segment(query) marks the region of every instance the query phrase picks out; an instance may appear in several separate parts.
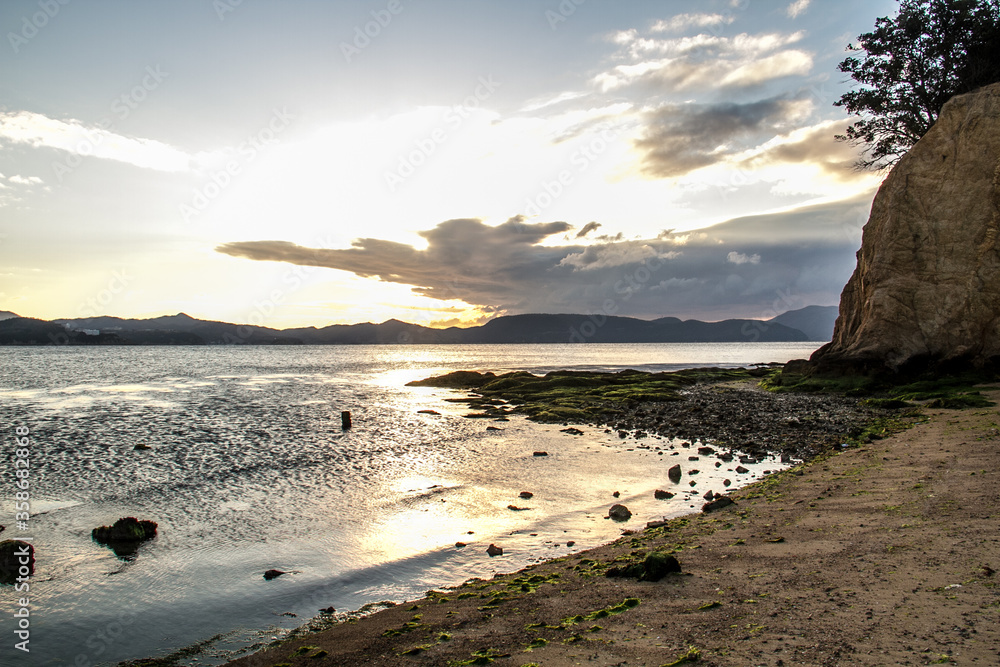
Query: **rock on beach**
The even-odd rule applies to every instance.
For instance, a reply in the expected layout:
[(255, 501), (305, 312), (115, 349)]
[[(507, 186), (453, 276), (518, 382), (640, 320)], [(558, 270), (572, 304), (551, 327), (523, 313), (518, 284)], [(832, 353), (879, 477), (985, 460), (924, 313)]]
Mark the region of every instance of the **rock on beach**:
[(631, 511), (625, 506), (621, 504), (615, 504), (610, 509), (608, 515), (609, 518), (615, 521), (622, 522), (629, 520), (632, 515)]

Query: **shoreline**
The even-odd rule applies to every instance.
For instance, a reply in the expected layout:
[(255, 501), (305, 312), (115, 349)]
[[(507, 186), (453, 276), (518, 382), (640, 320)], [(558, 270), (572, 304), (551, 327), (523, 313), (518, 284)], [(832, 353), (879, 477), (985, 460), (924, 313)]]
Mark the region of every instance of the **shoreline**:
[[(694, 646), (703, 664), (728, 665), (924, 664), (950, 662), (993, 664), (997, 659), (999, 594), (992, 578), (997, 540), (982, 524), (997, 517), (998, 495), (991, 481), (1000, 470), (994, 452), (1000, 441), (1000, 412), (995, 407), (924, 411), (929, 416), (909, 430), (820, 457), (731, 493), (737, 505), (711, 513), (691, 515), (597, 548), (463, 586), (294, 639), (228, 663), (234, 667), (288, 665), (512, 665), (631, 664), (662, 665), (676, 661)], [(685, 572), (654, 583), (602, 576), (611, 563), (633, 562), (647, 552), (674, 552)], [(1000, 390), (989, 389), (988, 398), (1000, 400)], [(640, 601), (633, 607), (622, 604), (633, 597)]]

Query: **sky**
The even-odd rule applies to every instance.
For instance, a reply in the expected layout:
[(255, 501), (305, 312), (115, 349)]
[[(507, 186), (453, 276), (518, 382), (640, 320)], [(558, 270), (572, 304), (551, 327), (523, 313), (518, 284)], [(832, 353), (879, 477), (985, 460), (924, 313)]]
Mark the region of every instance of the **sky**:
[(547, 312), (716, 320), (732, 317), (763, 318), (808, 305), (835, 305), (852, 269), (872, 199), (883, 175), (855, 171), (856, 149), (833, 138), (851, 121), (834, 103), (853, 83), (836, 68), (850, 42), (898, 9), (890, 0), (630, 0), (414, 0), (334, 1), (196, 0), (152, 1), (4, 0), (0, 10), (0, 309), (46, 319), (110, 316), (141, 318), (173, 314), (281, 328), (398, 319), (430, 326), (470, 326), (504, 314)]

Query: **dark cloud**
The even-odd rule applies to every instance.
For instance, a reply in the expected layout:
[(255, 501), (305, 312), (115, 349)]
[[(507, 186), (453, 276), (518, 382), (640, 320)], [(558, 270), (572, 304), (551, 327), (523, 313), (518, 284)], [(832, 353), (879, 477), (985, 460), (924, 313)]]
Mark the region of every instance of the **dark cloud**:
[(228, 243), (216, 248), (221, 253), (255, 260), (278, 261), (343, 270), (361, 276), (414, 286), (414, 292), (441, 300), (458, 299), (478, 305), (510, 304), (528, 276), (537, 276), (540, 266), (557, 264), (563, 255), (560, 248), (545, 248), (537, 244), (550, 237), (568, 231), (573, 227), (565, 222), (527, 224), (518, 216), (493, 228), (476, 219), (455, 219), (440, 223), (434, 229), (418, 233), (429, 243), (424, 251), (402, 243), (369, 238), (356, 239), (348, 249), (312, 249), (281, 241), (242, 242)]
[(854, 266), (862, 222), (871, 200), (858, 199), (777, 214), (743, 218), (685, 234), (670, 232), (648, 240), (610, 241), (587, 245), (542, 245), (570, 227), (565, 223), (528, 224), (518, 217), (494, 227), (475, 219), (450, 220), (420, 234), (428, 241), (427, 249), (376, 239), (358, 239), (348, 249), (312, 249), (281, 241), (233, 242), (217, 247), (220, 253), (255, 260), (278, 261), (343, 270), (360, 276), (412, 286), (415, 293), (439, 299), (459, 299), (470, 304), (512, 313), (545, 312), (597, 312), (644, 317), (677, 316), (687, 318), (716, 319), (765, 316), (779, 300), (782, 310), (813, 304), (834, 305)]
[(814, 164), (820, 167), (829, 175), (842, 180), (848, 180), (859, 177), (854, 167), (859, 158), (857, 149), (845, 142), (836, 141), (834, 135), (843, 133), (843, 128), (825, 123), (801, 133), (792, 140), (778, 144), (761, 154), (745, 161), (744, 166), (748, 168), (755, 168), (780, 163), (805, 164)]
[(757, 143), (753, 141), (748, 146), (747, 141), (773, 136), (779, 127), (783, 126), (789, 118), (797, 114), (798, 102), (785, 98), (772, 98), (744, 104), (726, 103), (707, 105), (694, 104), (666, 105), (649, 114), (646, 134), (635, 143), (643, 153), (643, 172), (652, 177), (676, 177), (716, 163)]
[(602, 226), (600, 223), (594, 222), (593, 221), (588, 223), (576, 234), (576, 238), (582, 238), (586, 236), (591, 232), (595, 231)]

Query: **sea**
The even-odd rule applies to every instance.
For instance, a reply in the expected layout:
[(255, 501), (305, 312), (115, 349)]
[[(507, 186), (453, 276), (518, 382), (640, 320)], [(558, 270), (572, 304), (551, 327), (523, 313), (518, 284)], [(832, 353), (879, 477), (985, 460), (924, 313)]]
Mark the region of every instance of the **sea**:
[[(650, 344), (382, 346), (0, 347), (0, 525), (0, 539), (31, 539), (37, 560), (26, 590), (0, 584), (0, 664), (89, 667), (182, 652), (177, 665), (218, 665), (279, 638), (331, 608), (342, 615), (381, 601), (403, 601), (477, 577), (484, 578), (603, 544), (649, 521), (696, 511), (705, 489), (721, 490), (726, 468), (702, 472), (697, 485), (666, 501), (653, 498), (653, 490), (668, 486), (666, 471), (674, 463), (688, 464), (684, 443), (655, 437), (623, 437), (602, 427), (582, 426), (582, 434), (566, 433), (562, 424), (537, 424), (516, 416), (503, 423), (466, 418), (465, 391), (404, 386), (409, 381), (455, 370), (547, 372), (560, 369), (665, 371), (704, 366), (738, 367), (807, 357), (819, 344), (781, 343), (723, 344)], [(124, 516), (157, 522), (157, 535), (133, 554), (120, 556), (91, 538), (91, 530)], [(28, 517), (16, 515), (16, 460), (28, 460)], [(634, 515), (624, 525), (604, 518), (613, 503), (624, 503)], [(765, 459), (740, 478), (745, 483), (781, 465)], [(351, 411), (353, 428), (341, 430), (341, 411)], [(288, 573), (269, 580), (262, 575), (273, 568)], [(501, 556), (486, 555), (490, 543), (504, 549)]]

